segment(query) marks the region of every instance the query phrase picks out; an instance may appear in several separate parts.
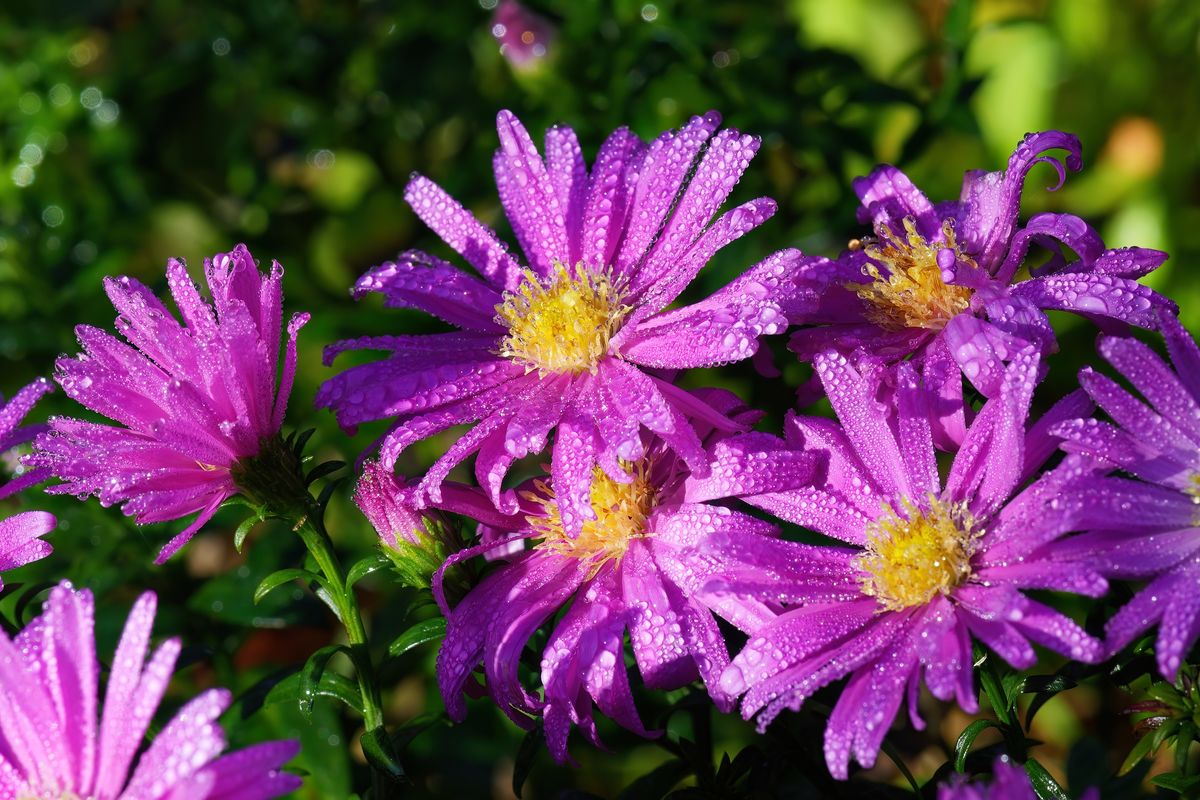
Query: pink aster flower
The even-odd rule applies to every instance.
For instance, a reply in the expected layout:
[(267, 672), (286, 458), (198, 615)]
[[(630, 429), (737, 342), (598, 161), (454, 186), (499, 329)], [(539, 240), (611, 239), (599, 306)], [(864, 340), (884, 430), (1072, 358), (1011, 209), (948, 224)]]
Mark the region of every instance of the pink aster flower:
[(223, 756), (226, 740), (216, 720), (232, 701), (228, 691), (212, 688), (190, 701), (160, 729), (153, 742), (138, 756), (156, 709), (165, 692), (181, 647), (178, 639), (167, 640), (146, 660), (156, 601), (153, 593), (144, 594), (133, 607), (113, 660), (102, 705), (99, 701), (99, 667), (93, 635), (93, 600), (89, 591), (76, 592), (66, 582), (53, 589), (42, 613), (12, 640), (0, 632), (0, 797), (174, 800), (266, 800), (297, 789), (301, 780), (279, 770), (299, 749), (294, 741), (268, 742)]
[[(576, 538), (567, 535), (554, 491), (540, 479), (517, 491), (518, 512), (504, 516), (479, 492), (472, 508), (466, 495), (456, 495), (456, 510), (473, 515), (493, 532), (482, 544), (450, 558), (434, 583), (449, 624), (438, 660), (438, 681), (450, 717), (457, 721), (465, 716), (464, 688), (476, 695), (472, 673), (482, 660), (487, 692), (513, 721), (526, 728), (541, 713), (548, 747), (557, 761), (566, 761), (568, 734), (573, 724), (599, 746), (594, 708), (633, 732), (649, 736), (635, 707), (625, 666), (626, 632), (644, 684), (653, 689), (675, 689), (702, 678), (720, 709), (730, 710), (733, 699), (716, 682), (729, 658), (714, 614), (749, 632), (773, 617), (765, 602), (737, 599), (701, 602), (696, 597), (707, 576), (726, 564), (721, 553), (702, 551), (697, 545), (717, 533), (736, 540), (775, 537), (775, 526), (717, 502), (747, 492), (788, 488), (812, 480), (813, 459), (766, 434), (750, 433), (711, 443), (712, 470), (706, 478), (691, 475), (683, 460), (659, 441), (650, 443), (619, 481), (596, 467), (588, 490), (593, 515)], [(446, 567), (515, 540), (534, 543), (493, 570), (452, 609), (448, 608), (440, 582)], [(522, 685), (517, 674), (522, 652), (533, 634), (565, 610), (552, 627), (541, 655), (540, 695)], [(745, 422), (753, 417), (737, 411), (728, 394), (708, 392), (702, 398)]]
[(647, 144), (622, 127), (603, 142), (590, 173), (573, 130), (560, 126), (547, 130), (544, 159), (517, 118), (505, 110), (497, 118), (501, 146), (494, 158), (498, 194), (526, 258), (523, 265), (489, 229), (426, 177), (414, 177), (405, 196), (418, 216), (480, 273), (476, 278), (429, 254), (411, 251), (364, 274), (353, 293), (382, 292), (388, 305), (426, 310), (462, 331), (435, 335), (367, 337), (335, 344), (325, 352), (327, 362), (346, 349), (391, 350), (387, 359), (351, 368), (328, 381), (317, 394), (316, 405), (334, 409), (343, 427), (390, 417), (397, 420), (382, 442), (381, 461), (390, 467), (407, 446), (456, 425), (475, 423), (428, 471), (417, 499), (437, 501), (439, 487), (452, 467), (476, 451), (479, 481), (495, 497), (512, 461), (543, 449), (555, 428), (551, 480), (566, 530), (575, 536), (585, 520), (595, 519), (588, 500), (594, 465), (643, 459), (642, 427), (656, 434), (694, 469), (704, 469), (705, 455), (689, 418), (714, 418), (714, 413), (665, 378), (671, 371), (741, 361), (756, 352), (759, 337), (784, 330), (783, 301), (801, 254), (788, 250), (772, 256), (705, 301), (666, 311), (716, 251), (759, 225), (776, 211), (774, 201), (764, 198), (749, 201), (712, 220), (758, 148), (758, 139), (727, 129), (717, 132), (720, 116), (712, 112)]
[(778, 599), (789, 607), (755, 633), (719, 679), (720, 691), (744, 695), (741, 712), (764, 729), (783, 708), (797, 709), (819, 688), (848, 676), (825, 730), (825, 755), (833, 776), (846, 779), (851, 756), (866, 767), (872, 765), (884, 736), (906, 695), (913, 724), (922, 727), (915, 707), (921, 679), (938, 699), (955, 699), (968, 713), (977, 711), (970, 639), (975, 638), (1021, 670), (1037, 662), (1033, 642), (1089, 663), (1101, 658), (1104, 648), (1069, 618), (1022, 593), (1027, 589), (1049, 589), (1096, 596), (1107, 590), (1105, 580), (1086, 562), (1065, 565), (1053, 559), (1058, 538), (1087, 524), (1088, 510), (1059, 500), (1095, 478), (1094, 470), (1074, 458), (1019, 490), (1057, 446), (1047, 427), (1088, 407), (1081, 392), (1069, 396), (1027, 431), (1026, 420), (1041, 358), (1027, 349), (1014, 357), (997, 393), (978, 413), (944, 481), (940, 478), (923, 394), (910, 363), (898, 365), (897, 415), (884, 415), (877, 400), (880, 376), (861, 373), (843, 356), (827, 351), (813, 362), (842, 425), (818, 418), (790, 418), (786, 435), (791, 446), (823, 459), (822, 479), (807, 487), (742, 498), (778, 516), (848, 543), (852, 547), (812, 546), (764, 538), (742, 541), (737, 550), (718, 533), (707, 545), (741, 564), (708, 585), (712, 596)]
[[(41, 559), (51, 554), (52, 546), (40, 538), (55, 528), (56, 518), (47, 512), (30, 511), (17, 514), (0, 521), (0, 573)], [(4, 581), (0, 578), (0, 590)]]
[(1147, 345), (1128, 337), (1103, 337), (1098, 345), (1101, 353), (1145, 399), (1138, 399), (1111, 378), (1085, 368), (1080, 375), (1081, 384), (1112, 421), (1077, 419), (1060, 424), (1055, 430), (1068, 452), (1083, 453), (1131, 477), (1109, 479), (1115, 488), (1088, 499), (1105, 510), (1094, 517), (1089, 533), (1072, 540), (1070, 552), (1097, 565), (1110, 577), (1152, 579), (1106, 626), (1109, 650), (1117, 652), (1148, 629), (1158, 625), (1156, 656), (1161, 673), (1172, 680), (1200, 633), (1200, 529), (1197, 525), (1197, 503), (1200, 496), (1200, 348), (1174, 315), (1162, 314), (1160, 324), (1174, 370)]
[[(805, 360), (830, 347), (848, 355), (861, 352), (894, 361), (913, 356), (932, 364), (928, 378), (938, 374), (950, 407), (962, 408), (960, 370), (984, 396), (996, 394), (1007, 362), (1029, 345), (1046, 354), (1057, 348), (1045, 310), (1070, 310), (1109, 327), (1122, 321), (1143, 328), (1154, 327), (1156, 309), (1173, 307), (1169, 301), (1136, 281), (1166, 260), (1166, 253), (1142, 248), (1106, 249), (1098, 233), (1079, 217), (1055, 213), (1037, 214), (1022, 227), (1018, 223), (1020, 199), (1027, 174), (1039, 162), (1055, 167), (1061, 187), (1067, 171), (1081, 168), (1080, 143), (1074, 136), (1056, 131), (1029, 134), (1017, 147), (1003, 172), (966, 172), (960, 200), (935, 205), (894, 166), (882, 166), (853, 184), (860, 199), (859, 220), (873, 224), (876, 239), (864, 247), (854, 247), (835, 262), (814, 263), (805, 276), (828, 289), (819, 309), (808, 309), (796, 320), (812, 326), (794, 333), (790, 346)], [(1044, 245), (1051, 253), (1049, 260), (1021, 271), (1032, 244)], [(1066, 165), (1044, 152), (1055, 149), (1066, 150)], [(1069, 261), (1061, 255), (1062, 244), (1077, 256)]]
[(172, 520), (194, 514), (198, 516), (159, 553), (159, 563), (174, 555), (237, 489), (236, 466), (259, 453), (261, 443), (279, 433), (296, 368), (296, 334), (309, 317), (300, 313), (289, 321), (282, 377), (277, 380), (282, 319), (282, 267), (274, 262), (270, 274), (262, 276), (245, 245), (234, 250), (204, 262), (212, 304), (201, 297), (181, 261), (172, 259), (167, 266), (168, 285), (183, 319), (182, 325), (146, 286), (131, 278), (105, 279), (105, 290), (119, 313), (116, 324), (126, 343), (98, 329), (80, 325), (75, 331), (85, 353), (58, 359), (56, 378), (66, 394), (87, 408), (117, 422), (117, 426), (63, 417), (51, 419), (49, 431), (38, 436), (29, 464), (46, 469), (64, 482), (49, 488), (48, 492), (98, 497), (103, 505), (117, 504), (140, 524)]
[(554, 27), (545, 19), (527, 8), (517, 0), (500, 0), (496, 7), (491, 20), (491, 33), (500, 46), (500, 52), (515, 69), (527, 69), (533, 66), (547, 55), (549, 46), (555, 37)]
[(49, 475), (46, 469), (26, 469), (10, 453), (13, 449), (30, 441), (45, 429), (45, 425), (20, 426), (22, 421), (39, 399), (53, 388), (49, 381), (39, 378), (23, 388), (5, 403), (0, 397), (0, 454), (4, 454), (5, 460), (11, 460), (14, 474), (12, 479), (0, 486), (0, 499), (7, 498), (28, 487), (45, 480)]

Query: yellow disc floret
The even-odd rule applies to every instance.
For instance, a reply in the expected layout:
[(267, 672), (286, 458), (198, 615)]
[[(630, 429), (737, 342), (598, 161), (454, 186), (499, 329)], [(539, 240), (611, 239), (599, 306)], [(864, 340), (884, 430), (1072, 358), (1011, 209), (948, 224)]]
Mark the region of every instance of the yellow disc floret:
[(572, 373), (593, 372), (601, 358), (607, 354), (610, 340), (630, 308), (621, 305), (619, 292), (605, 272), (591, 273), (581, 264), (573, 272), (558, 264), (555, 271), (549, 278), (540, 278), (526, 269), (524, 281), (516, 291), (506, 293), (502, 303), (497, 306), (497, 321), (506, 327), (509, 333), (501, 340), (500, 353), (531, 370), (547, 373)]
[(939, 594), (946, 595), (970, 576), (975, 544), (982, 532), (977, 529), (976, 522), (964, 503), (947, 503), (930, 496), (924, 509), (906, 499), (902, 501), (900, 511), (885, 503), (880, 517), (870, 523), (866, 530), (867, 548), (855, 561), (863, 573), (862, 588), (865, 593), (876, 598), (883, 610), (897, 611), (926, 603)]
[(645, 536), (647, 522), (657, 502), (657, 491), (648, 478), (646, 465), (642, 463), (630, 469), (633, 479), (630, 483), (621, 483), (612, 479), (599, 467), (594, 468), (589, 501), (597, 519), (584, 521), (579, 537), (571, 538), (564, 529), (559, 509), (552, 490), (545, 482), (539, 481), (535, 484), (537, 491), (528, 496), (543, 505), (544, 514), (530, 517), (528, 521), (541, 537), (538, 547), (584, 560), (593, 561), (596, 568), (611, 559), (620, 559), (626, 551), (631, 540)]
[(847, 287), (855, 290), (858, 296), (867, 302), (866, 319), (885, 329), (896, 331), (911, 328), (940, 330), (955, 316), (968, 308), (972, 292), (967, 287), (945, 283), (937, 256), (941, 250), (954, 250), (957, 260), (971, 261), (959, 253), (953, 229), (949, 222), (943, 223), (943, 242), (928, 242), (918, 233), (913, 218), (904, 218), (906, 236), (902, 238), (883, 224), (876, 230), (881, 240), (866, 247), (865, 252), (870, 258), (886, 267), (887, 275), (882, 274), (876, 263), (866, 263), (862, 272), (873, 281), (864, 285), (852, 284)]

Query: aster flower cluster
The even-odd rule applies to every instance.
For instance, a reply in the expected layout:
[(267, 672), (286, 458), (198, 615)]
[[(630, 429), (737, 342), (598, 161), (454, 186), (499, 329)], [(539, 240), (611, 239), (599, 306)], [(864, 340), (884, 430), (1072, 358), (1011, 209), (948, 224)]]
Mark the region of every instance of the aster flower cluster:
[[(5, 448), (37, 438), (6, 493), (54, 478), (47, 490), (118, 505), (140, 524), (191, 518), (159, 555), (166, 561), (232, 497), (293, 524), (316, 563), (266, 579), (258, 595), (296, 578), (313, 588), (344, 624), (349, 644), (314, 656), (303, 679), (317, 681), (333, 650), (347, 653), (354, 667), (368, 761), (395, 776), (371, 649), (352, 585), (382, 562), (406, 587), (431, 591), (441, 616), (400, 649), (445, 633), (436, 659), (437, 685), (453, 722), (468, 715), (467, 698), (489, 697), (515, 725), (538, 732), (556, 761), (569, 762), (572, 731), (601, 747), (601, 715), (639, 736), (659, 737), (664, 720), (636, 698), (689, 688), (767, 731), (781, 714), (823, 705), (824, 762), (833, 780), (873, 766), (901, 712), (919, 730), (932, 698), (981, 714), (980, 686), (1005, 725), (1004, 702), (980, 668), (1014, 675), (1039, 663), (1039, 647), (1076, 666), (1104, 662), (1157, 626), (1156, 665), (1172, 681), (1199, 637), (1200, 351), (1169, 300), (1140, 282), (1167, 254), (1141, 247), (1110, 248), (1084, 219), (1062, 212), (1021, 219), (1021, 195), (1039, 163), (1063, 180), (1083, 166), (1081, 142), (1058, 130), (1027, 135), (1001, 172), (968, 171), (959, 200), (933, 203), (897, 168), (885, 165), (853, 183), (870, 234), (833, 258), (787, 249), (767, 255), (706, 299), (679, 302), (702, 268), (777, 212), (769, 197), (724, 207), (761, 144), (709, 112), (648, 142), (623, 127), (603, 141), (591, 162), (571, 127), (549, 128), (540, 149), (515, 114), (500, 111), (493, 172), (515, 249), (428, 177), (414, 175), (404, 193), (413, 211), (472, 271), (415, 249), (365, 271), (351, 292), (433, 315), (452, 332), (353, 337), (325, 348), (327, 367), (348, 351), (381, 351), (327, 378), (314, 398), (347, 431), (384, 420), (389, 427), (359, 461), (354, 501), (378, 533), (384, 559), (342, 573), (310, 484), (337, 466), (304, 472), (302, 436), (282, 434), (304, 313), (283, 328), (281, 267), (262, 273), (244, 246), (205, 262), (206, 301), (179, 260), (168, 263), (166, 279), (182, 322), (145, 286), (129, 277), (106, 281), (121, 338), (81, 325), (82, 355), (60, 358), (55, 378), (68, 397), (115, 424), (55, 416), (42, 431), (14, 428), (47, 383), (27, 387), (0, 414)], [(274, 797), (297, 782), (279, 769), (296, 749), (280, 742), (217, 758), (225, 743), (215, 721), (229, 697), (210, 691), (186, 706), (128, 772), (155, 702), (124, 709), (132, 686), (156, 701), (179, 648), (169, 641), (144, 666), (153, 599), (139, 600), (115, 660), (98, 729), (90, 595), (61, 585), (1, 661), (0, 786), (14, 796)], [(790, 411), (779, 430), (727, 389), (696, 388), (687, 371), (751, 361), (770, 382), (769, 337), (784, 337), (834, 416)], [(1097, 350), (1140, 396), (1092, 368), (1064, 398), (1038, 390), (1059, 348), (1047, 311), (1072, 312), (1101, 331)], [(938, 797), (1033, 797), (1048, 780), (1018, 722), (990, 785), (957, 777)], [(30, 511), (0, 523), (0, 570), (48, 554), (49, 515)], [(501, 1), (495, 30), (514, 63), (542, 57), (548, 32)], [(1053, 597), (1107, 599), (1116, 580), (1147, 582), (1101, 629), (1066, 611)], [(419, 464), (411, 448), (430, 439), (445, 446), (431, 463)], [(64, 719), (66, 696), (85, 713)], [(19, 681), (38, 687), (26, 697), (10, 690)], [(1170, 365), (1147, 342), (1163, 338)]]

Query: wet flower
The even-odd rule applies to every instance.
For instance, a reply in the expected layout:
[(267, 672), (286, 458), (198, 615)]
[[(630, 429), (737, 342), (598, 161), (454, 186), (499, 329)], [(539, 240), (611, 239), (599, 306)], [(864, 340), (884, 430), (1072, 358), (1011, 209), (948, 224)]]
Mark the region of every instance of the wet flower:
[[(40, 538), (55, 528), (56, 518), (49, 513), (38, 511), (30, 511), (16, 514), (0, 521), (0, 573), (32, 562), (48, 556), (52, 551), (51, 545)], [(4, 581), (0, 578), (0, 590)]]
[(709, 583), (706, 596), (781, 602), (788, 607), (755, 633), (719, 679), (721, 691), (742, 696), (742, 713), (764, 729), (782, 709), (798, 709), (817, 689), (848, 676), (826, 728), (825, 755), (833, 776), (845, 779), (851, 756), (866, 767), (873, 764), (883, 738), (906, 695), (914, 726), (923, 727), (915, 708), (921, 679), (938, 699), (955, 699), (968, 713), (977, 711), (971, 642), (974, 637), (1018, 669), (1035, 664), (1034, 642), (1088, 663), (1100, 659), (1103, 647), (1069, 618), (1024, 594), (1024, 590), (1047, 589), (1097, 596), (1107, 590), (1105, 580), (1084, 561), (1067, 566), (1053, 559), (1059, 538), (1081, 525), (1076, 505), (1059, 502), (1096, 477), (1089, 465), (1074, 458), (1020, 490), (1056, 447), (1048, 427), (1089, 407), (1080, 392), (1069, 396), (1027, 431), (1026, 420), (1041, 361), (1031, 348), (1015, 355), (998, 392), (976, 416), (944, 482), (939, 475), (923, 391), (911, 363), (897, 368), (896, 415), (884, 414), (877, 399), (881, 367), (861, 373), (842, 355), (827, 351), (813, 362), (842, 425), (815, 418), (791, 417), (786, 431), (789, 445), (822, 458), (821, 479), (810, 486), (741, 498), (784, 519), (849, 543), (852, 547), (814, 546), (763, 538), (735, 544), (715, 535), (707, 544), (741, 565)]
[[(1073, 311), (1110, 328), (1118, 321), (1149, 329), (1155, 325), (1155, 309), (1172, 307), (1169, 301), (1136, 281), (1165, 261), (1167, 254), (1143, 248), (1106, 249), (1097, 232), (1077, 216), (1055, 213), (1036, 214), (1022, 227), (1018, 225), (1019, 204), (1027, 173), (1039, 162), (1056, 168), (1061, 186), (1067, 171), (1081, 168), (1080, 145), (1075, 137), (1055, 130), (1028, 135), (1017, 147), (1003, 172), (967, 172), (960, 201), (934, 204), (896, 167), (882, 166), (853, 184), (860, 198), (859, 220), (874, 225), (875, 239), (855, 246), (835, 262), (812, 262), (804, 278), (829, 289), (818, 309), (808, 309), (797, 321), (812, 325), (795, 333), (789, 346), (805, 360), (830, 347), (848, 355), (865, 353), (896, 361), (912, 356), (932, 364), (928, 374), (939, 376), (950, 408), (962, 408), (961, 372), (987, 397), (998, 392), (1006, 363), (1029, 345), (1045, 355), (1057, 347), (1045, 310)], [(1033, 243), (1048, 247), (1052, 256), (1042, 264), (1026, 265), (1026, 256)], [(1054, 148), (1067, 151), (1066, 163), (1042, 154)], [(1077, 257), (1069, 262), (1059, 251), (1063, 244)]]
[(103, 505), (117, 504), (140, 524), (173, 520), (193, 514), (199, 515), (159, 553), (158, 562), (166, 560), (189, 540), (226, 499), (239, 492), (233, 474), (238, 464), (257, 455), (263, 442), (276, 436), (281, 426), (296, 367), (296, 334), (309, 315), (296, 314), (287, 326), (287, 344), (280, 378), (279, 367), (283, 268), (274, 262), (269, 275), (261, 275), (247, 248), (241, 246), (204, 262), (212, 304), (202, 299), (181, 261), (168, 261), (167, 280), (183, 321), (182, 325), (149, 289), (132, 278), (105, 279), (106, 292), (119, 313), (115, 326), (129, 344), (88, 325), (75, 329), (84, 353), (58, 359), (56, 377), (66, 394), (87, 408), (117, 422), (117, 426), (64, 417), (51, 419), (48, 432), (39, 435), (27, 463), (45, 469), (64, 482), (46, 491), (98, 497)]
[(99, 699), (98, 680), (100, 668), (93, 637), (94, 611), (91, 592), (76, 592), (66, 582), (53, 589), (42, 613), (12, 640), (0, 634), (0, 796), (18, 798), (87, 798), (91, 800), (193, 798), (212, 800), (264, 800), (291, 792), (300, 786), (300, 779), (279, 770), (299, 750), (296, 741), (267, 742), (223, 756), (226, 739), (216, 719), (231, 704), (230, 692), (212, 688), (192, 700), (161, 728), (147, 748), (142, 749), (153, 715), (165, 692), (181, 647), (178, 639), (167, 640), (147, 659), (156, 601), (153, 593), (142, 595), (131, 612), (114, 657), (103, 702)]
[(514, 68), (525, 69), (531, 67), (546, 56), (555, 35), (554, 27), (545, 19), (531, 11), (517, 0), (500, 0), (495, 9), (491, 22), (491, 33), (500, 45), (500, 52)]
[[(21, 422), (39, 399), (54, 388), (49, 381), (39, 378), (23, 388), (5, 403), (0, 397), (0, 454), (4, 454), (5, 460), (9, 460), (9, 454), (16, 448), (31, 441), (45, 429), (45, 425), (20, 426)], [(14, 456), (12, 466), (13, 478), (0, 486), (0, 499), (7, 498), (28, 487), (45, 480), (48, 476), (47, 469), (26, 469)]]
[(1038, 800), (1026, 771), (1002, 756), (995, 764), (992, 780), (987, 784), (974, 781), (968, 782), (965, 777), (960, 775), (938, 787), (937, 800)]
[(1081, 384), (1112, 421), (1078, 419), (1060, 424), (1054, 432), (1065, 439), (1064, 450), (1090, 455), (1132, 477), (1109, 479), (1118, 489), (1093, 500), (1106, 510), (1094, 516), (1089, 533), (1074, 540), (1072, 552), (1097, 564), (1110, 577), (1151, 580), (1107, 625), (1107, 641), (1114, 653), (1157, 624), (1156, 656), (1161, 674), (1172, 680), (1200, 633), (1200, 509), (1200, 349), (1176, 317), (1165, 312), (1159, 320), (1174, 370), (1148, 346), (1130, 337), (1103, 337), (1098, 345), (1101, 353), (1145, 399), (1139, 399), (1109, 377), (1085, 368), (1080, 375)]
[[(374, 461), (368, 461), (364, 465), (354, 493), (354, 501), (378, 533), (382, 551), (392, 562), (403, 584), (418, 588), (428, 588), (433, 574), (450, 554), (461, 548), (458, 533), (444, 515), (433, 509), (417, 510), (411, 498), (411, 488), (400, 482), (393, 471)], [(460, 493), (461, 488), (450, 484), (442, 494), (445, 500)]]
[[(557, 761), (567, 760), (568, 731), (575, 724), (592, 743), (599, 745), (594, 707), (634, 733), (649, 735), (635, 707), (625, 666), (626, 632), (644, 684), (651, 689), (676, 689), (701, 677), (720, 709), (730, 710), (733, 700), (717, 683), (729, 656), (714, 614), (749, 632), (773, 616), (765, 602), (736, 599), (701, 602), (696, 595), (709, 574), (727, 564), (723, 553), (697, 548), (709, 537), (720, 534), (735, 541), (763, 539), (777, 535), (773, 525), (718, 503), (745, 492), (783, 489), (812, 480), (813, 458), (784, 447), (781, 439), (753, 432), (711, 444), (713, 468), (708, 477), (696, 478), (678, 456), (661, 442), (650, 442), (637, 462), (623, 462), (620, 481), (596, 467), (590, 476), (589, 499), (594, 515), (574, 539), (566, 532), (557, 496), (546, 480), (534, 480), (517, 491), (518, 511), (501, 520), (479, 492), (484, 523), (502, 534), (450, 558), (447, 567), (521, 538), (531, 545), (500, 564), (450, 610), (441, 594), (440, 577), (434, 584), (449, 624), (438, 662), (439, 683), (450, 718), (460, 721), (465, 715), (464, 688), (475, 685), (471, 674), (482, 660), (487, 690), (501, 709), (520, 726), (531, 727), (534, 715), (543, 714), (546, 742)], [(517, 676), (521, 655), (532, 635), (560, 613), (540, 656), (541, 696), (525, 687)], [(709, 393), (707, 399), (723, 411), (735, 411), (723, 394)]]
[(489, 229), (426, 177), (412, 179), (405, 194), (414, 211), (482, 276), (478, 279), (432, 256), (413, 250), (364, 274), (354, 289), (355, 296), (380, 291), (388, 305), (426, 310), (463, 331), (436, 335), (368, 337), (339, 343), (326, 350), (327, 362), (348, 348), (391, 350), (386, 360), (353, 367), (328, 381), (317, 394), (317, 406), (334, 409), (342, 426), (391, 417), (397, 420), (382, 442), (381, 462), (390, 467), (407, 446), (456, 425), (475, 423), (431, 468), (421, 483), (417, 502), (437, 501), (441, 484), (452, 467), (475, 452), (478, 480), (499, 503), (501, 481), (514, 460), (542, 450), (556, 428), (550, 477), (565, 528), (574, 536), (593, 515), (588, 498), (595, 465), (601, 464), (613, 478), (616, 461), (638, 462), (645, 456), (640, 429), (655, 433), (694, 469), (704, 469), (706, 459), (691, 421), (720, 416), (663, 378), (667, 372), (744, 360), (757, 351), (759, 336), (782, 332), (785, 279), (804, 257), (792, 250), (773, 255), (706, 300), (665, 312), (713, 255), (775, 213), (773, 200), (754, 199), (711, 221), (758, 148), (758, 139), (728, 129), (717, 132), (720, 116), (711, 112), (647, 145), (623, 127), (605, 141), (589, 174), (573, 130), (558, 126), (547, 131), (544, 160), (517, 118), (503, 110), (497, 119), (501, 146), (494, 160), (499, 196), (527, 261), (522, 265)]

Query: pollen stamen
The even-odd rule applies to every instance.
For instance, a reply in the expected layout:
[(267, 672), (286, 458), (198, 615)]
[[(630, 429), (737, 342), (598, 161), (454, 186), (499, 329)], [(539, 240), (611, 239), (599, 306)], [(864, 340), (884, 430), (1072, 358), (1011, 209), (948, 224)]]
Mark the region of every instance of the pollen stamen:
[(959, 251), (952, 225), (948, 220), (942, 226), (944, 242), (928, 242), (920, 235), (912, 218), (907, 216), (903, 221), (906, 234), (903, 238), (883, 224), (876, 229), (880, 240), (863, 250), (872, 260), (886, 266), (887, 274), (882, 273), (876, 263), (866, 262), (863, 268), (864, 275), (871, 279), (871, 283), (847, 285), (868, 304), (865, 316), (871, 322), (887, 330), (897, 331), (912, 328), (940, 330), (956, 315), (968, 309), (972, 291), (968, 287), (947, 283), (938, 260), (939, 253), (946, 250), (953, 251), (956, 261), (973, 262)]
[(589, 501), (597, 519), (584, 521), (579, 537), (571, 538), (564, 529), (559, 508), (552, 488), (544, 481), (535, 482), (535, 491), (526, 494), (526, 498), (541, 504), (545, 514), (529, 517), (528, 522), (542, 539), (537, 547), (591, 562), (596, 569), (609, 560), (622, 558), (633, 539), (645, 537), (647, 522), (657, 502), (657, 490), (650, 481), (644, 461), (633, 467), (623, 462), (622, 466), (630, 469), (633, 479), (630, 483), (620, 483), (612, 479), (599, 467), (594, 467)]
[(517, 291), (506, 293), (502, 303), (496, 307), (498, 322), (507, 328), (508, 333), (501, 341), (499, 353), (531, 370), (549, 374), (594, 372), (599, 361), (608, 353), (609, 341), (631, 308), (621, 304), (619, 289), (605, 272), (592, 273), (581, 264), (572, 271), (560, 264), (549, 278), (540, 278), (530, 270), (525, 270), (525, 279)]
[(946, 503), (930, 495), (925, 509), (906, 499), (902, 500), (900, 512), (885, 502), (881, 516), (866, 528), (867, 548), (856, 560), (856, 564), (865, 574), (862, 579), (862, 592), (876, 598), (883, 610), (896, 611), (929, 602), (938, 594), (945, 595), (971, 576), (971, 561), (977, 541), (982, 534), (965, 503)]

